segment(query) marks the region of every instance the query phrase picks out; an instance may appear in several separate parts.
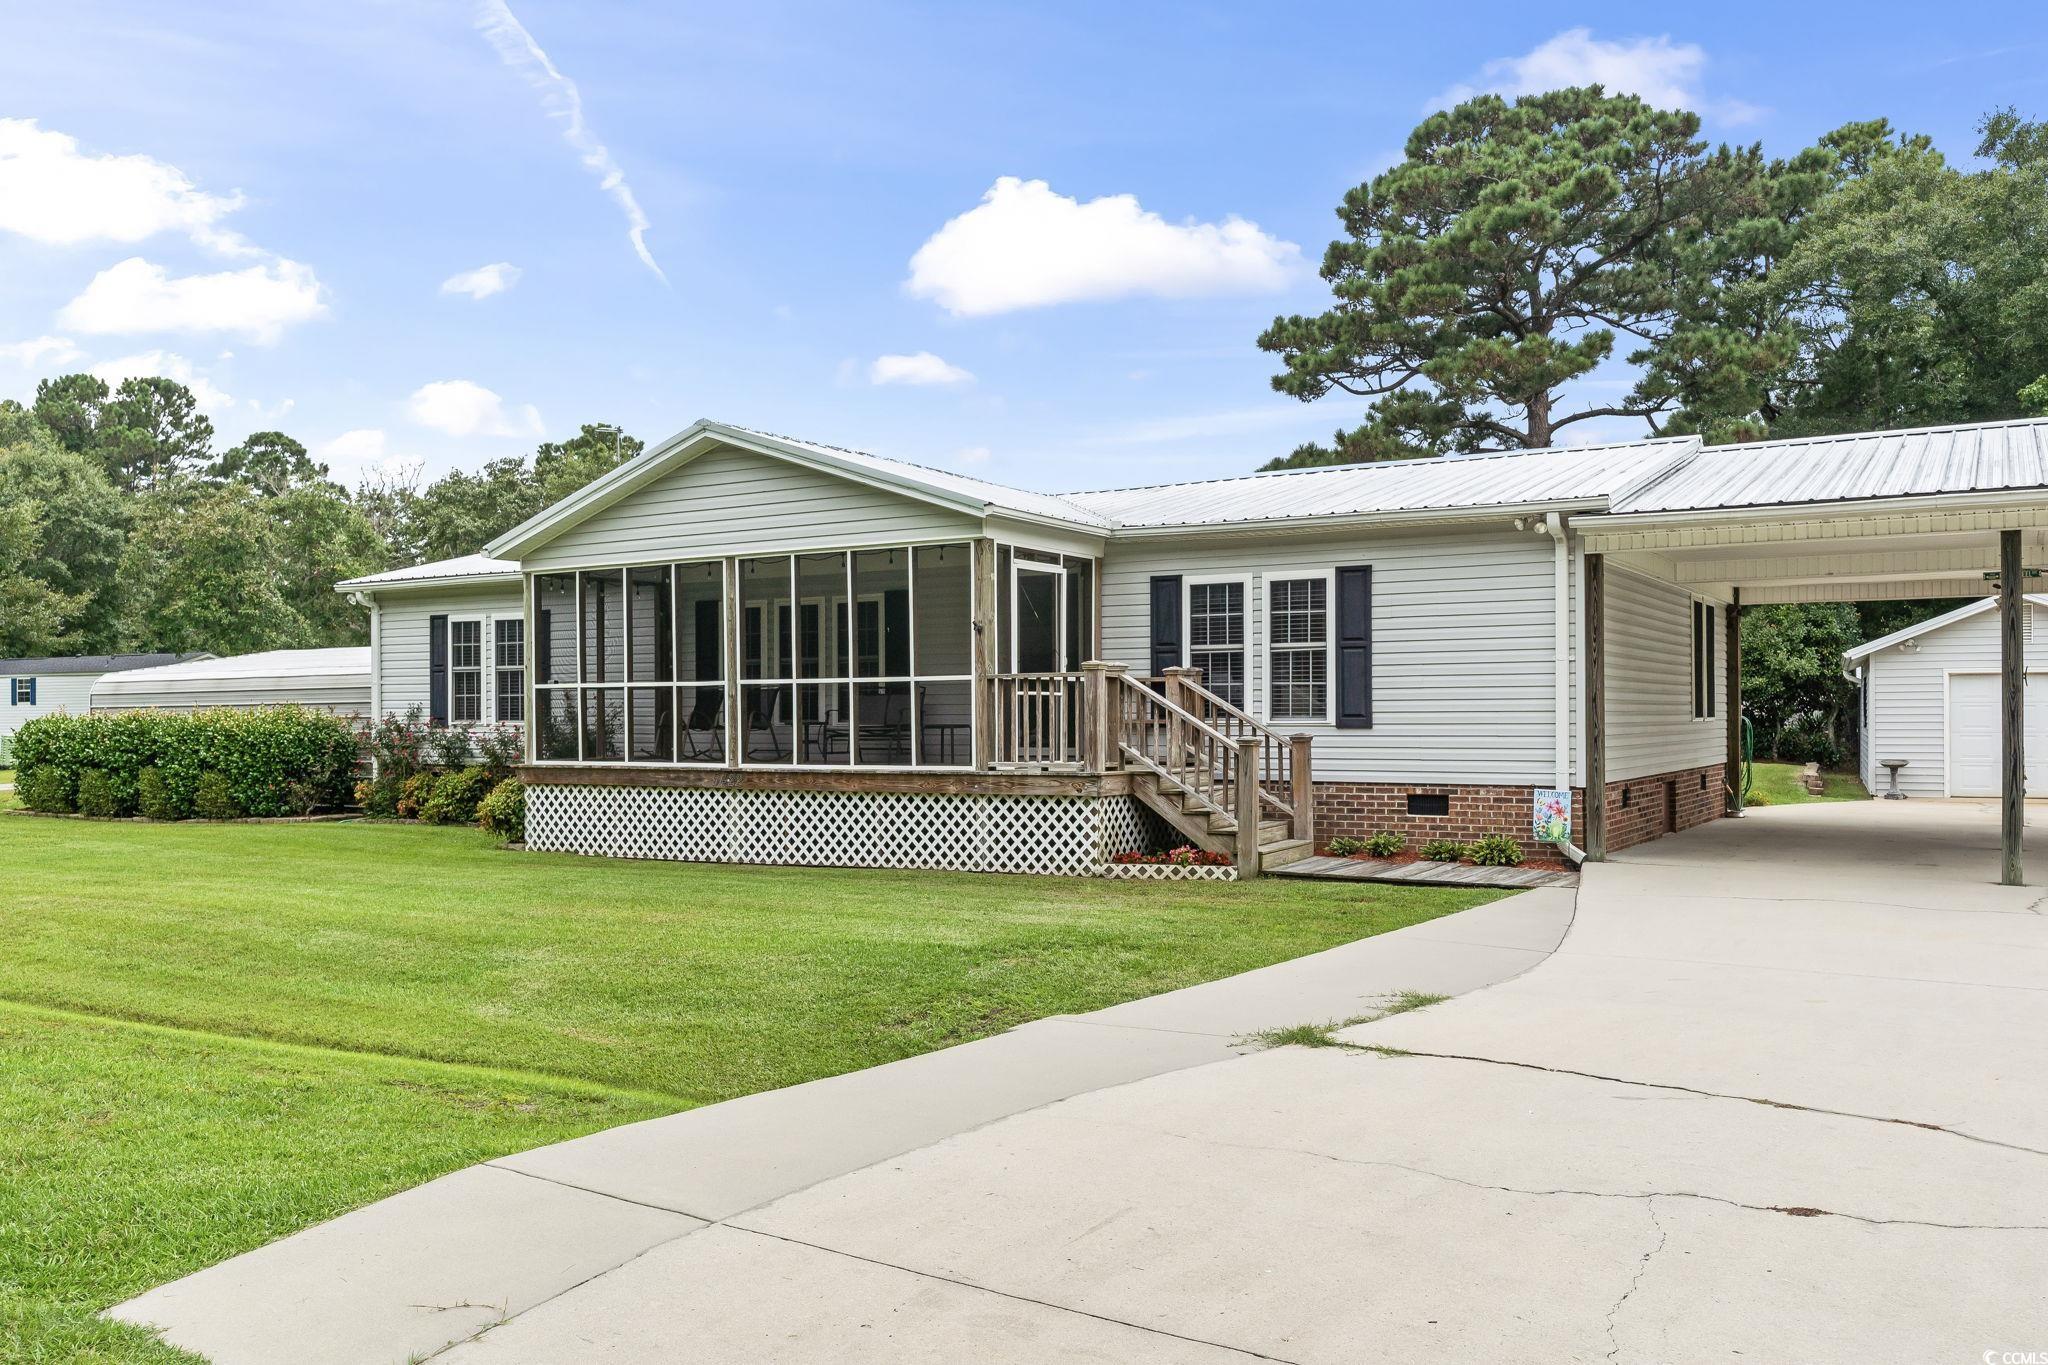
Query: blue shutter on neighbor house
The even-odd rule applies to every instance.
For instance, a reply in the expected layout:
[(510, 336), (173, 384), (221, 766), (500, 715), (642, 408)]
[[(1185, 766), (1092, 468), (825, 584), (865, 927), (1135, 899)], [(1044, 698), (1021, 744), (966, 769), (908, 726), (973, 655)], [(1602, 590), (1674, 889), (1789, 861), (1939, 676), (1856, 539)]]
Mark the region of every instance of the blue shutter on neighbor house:
[(1336, 690), (1335, 723), (1338, 728), (1370, 728), (1372, 724), (1372, 667), (1371, 606), (1372, 584), (1370, 566), (1349, 566), (1336, 568)]
[(448, 615), (438, 614), (430, 617), (430, 725), (437, 727), (446, 726), (449, 718), (449, 642)]
[(1183, 579), (1177, 575), (1157, 575), (1150, 578), (1150, 673), (1156, 677), (1168, 669), (1182, 666), (1184, 661), (1182, 632), (1183, 622)]

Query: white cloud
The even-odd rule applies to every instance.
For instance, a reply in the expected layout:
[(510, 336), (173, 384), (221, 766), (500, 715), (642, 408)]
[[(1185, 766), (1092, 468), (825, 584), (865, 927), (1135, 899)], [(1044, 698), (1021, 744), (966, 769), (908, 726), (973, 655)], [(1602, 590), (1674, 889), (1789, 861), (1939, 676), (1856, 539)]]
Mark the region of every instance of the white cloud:
[(1234, 215), (1219, 223), (1169, 223), (1128, 194), (1107, 196), (1085, 202), (1055, 193), (1046, 181), (1000, 177), (976, 207), (948, 221), (912, 256), (906, 288), (915, 296), (932, 298), (954, 315), (985, 315), (1067, 302), (1146, 294), (1178, 298), (1283, 288), (1302, 268), (1301, 249)]
[(208, 413), (224, 412), (236, 401), (182, 355), (158, 349), (101, 362), (91, 366), (89, 372), (114, 387), (129, 378), (158, 376), (176, 381), (191, 391), (199, 408)]
[(171, 278), (164, 267), (134, 256), (100, 272), (58, 315), (59, 324), (84, 333), (223, 332), (241, 335), (262, 345), (276, 342), (285, 327), (325, 315), (322, 287), (309, 266), (282, 259), (233, 271)]
[(508, 67), (522, 75), (540, 95), (544, 109), (561, 125), (565, 141), (577, 152), (585, 167), (598, 177), (600, 188), (612, 197), (626, 219), (633, 248), (644, 265), (666, 284), (667, 278), (649, 251), (644, 236), (651, 225), (617, 162), (586, 125), (579, 90), (575, 82), (561, 73), (503, 0), (479, 0), (474, 24)]
[(0, 343), (0, 358), (30, 369), (46, 366), (61, 366), (82, 358), (83, 352), (68, 338), (46, 335), (13, 343)]
[(444, 294), (466, 294), (473, 299), (480, 300), (510, 289), (523, 276), (520, 268), (507, 262), (497, 262), (453, 275), (441, 283), (440, 292)]
[(68, 246), (101, 241), (136, 243), (165, 231), (182, 232), (205, 246), (242, 255), (254, 250), (238, 235), (220, 226), (222, 220), (243, 205), (240, 194), (215, 195), (198, 189), (179, 169), (144, 155), (87, 155), (72, 136), (40, 128), (34, 119), (0, 119), (0, 228), (50, 245)]
[(973, 382), (974, 375), (928, 351), (922, 351), (912, 354), (889, 354), (878, 357), (869, 365), (869, 381), (876, 385), (904, 384), (918, 386), (949, 385)]
[(1425, 111), (1447, 108), (1486, 91), (1510, 98), (1562, 88), (1598, 84), (1610, 92), (1634, 94), (1656, 107), (1711, 112), (1724, 124), (1750, 121), (1764, 111), (1735, 99), (1710, 105), (1700, 85), (1709, 58), (1698, 44), (1674, 43), (1668, 34), (1615, 41), (1595, 39), (1588, 27), (1577, 27), (1560, 32), (1523, 55), (1489, 60), (1472, 82), (1453, 85), (1424, 104)]
[(992, 451), (988, 446), (967, 446), (955, 452), (954, 457), (955, 462), (963, 466), (976, 467), (987, 464), (992, 457)]
[(416, 423), (451, 436), (539, 436), (543, 430), (540, 415), (533, 405), (524, 405), (510, 413), (499, 394), (470, 380), (431, 381), (411, 394), (407, 412)]

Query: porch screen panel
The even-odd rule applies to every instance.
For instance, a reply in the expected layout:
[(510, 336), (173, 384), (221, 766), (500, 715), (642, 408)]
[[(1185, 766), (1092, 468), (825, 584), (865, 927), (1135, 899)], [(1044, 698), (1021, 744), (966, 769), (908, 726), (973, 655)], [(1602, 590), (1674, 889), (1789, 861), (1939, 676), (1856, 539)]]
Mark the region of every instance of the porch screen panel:
[(1066, 610), (1066, 657), (1070, 669), (1095, 658), (1094, 633), (1094, 560), (1076, 556), (1066, 556), (1064, 562), (1067, 597)]
[(855, 761), (864, 765), (907, 766), (912, 762), (914, 725), (911, 682), (912, 634), (910, 593), (912, 551), (908, 548), (856, 552), (852, 558), (853, 629), (852, 658), (856, 682), (851, 692), (855, 732)]
[(972, 549), (967, 543), (917, 547), (912, 553), (911, 607), (914, 681), (912, 699), (915, 722), (913, 763), (927, 767), (965, 767), (973, 764), (972, 689)]
[(535, 678), (536, 757), (544, 761), (575, 761), (579, 756), (579, 699), (575, 685), (579, 680), (577, 580), (573, 573), (536, 575), (532, 580), (533, 610), (536, 627)]
[(582, 659), (581, 692), (581, 758), (588, 762), (622, 762), (626, 750), (624, 690), (627, 636), (625, 570), (585, 571), (579, 579), (579, 639)]
[(749, 763), (789, 764), (795, 762), (793, 620), (795, 557), (781, 555), (739, 560), (739, 589), (742, 635), (742, 761)]
[(726, 637), (724, 609), (724, 566), (720, 562), (675, 565), (675, 664), (673, 676), (683, 684), (677, 688), (673, 706), (678, 761), (692, 763), (724, 763), (726, 756), (726, 689), (723, 684)]

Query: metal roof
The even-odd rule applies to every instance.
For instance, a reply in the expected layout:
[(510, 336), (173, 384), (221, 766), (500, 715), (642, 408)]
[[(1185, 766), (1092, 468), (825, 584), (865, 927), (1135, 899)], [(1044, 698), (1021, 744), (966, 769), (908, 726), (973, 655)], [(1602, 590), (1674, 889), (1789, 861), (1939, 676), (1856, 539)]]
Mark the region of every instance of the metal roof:
[(1613, 501), (1614, 514), (1772, 506), (2048, 487), (2048, 420), (2015, 421), (1803, 438), (1701, 448), (1660, 477)]
[(495, 559), (480, 553), (407, 567), (343, 581), (335, 585), (337, 590), (440, 583), (464, 579), (516, 579), (521, 575), (518, 561)]
[(110, 673), (149, 668), (212, 656), (203, 652), (171, 653), (170, 652), (31, 658), (0, 659), (0, 675), (34, 675), (49, 676)]
[(1284, 470), (1235, 478), (1067, 494), (1065, 499), (1111, 519), (1118, 527), (1192, 526), (1347, 516), (1580, 503), (1595, 508), (1660, 472), (1698, 446), (1697, 437), (1671, 437), (1624, 443)]
[(370, 651), (366, 646), (268, 651), (228, 657), (210, 657), (123, 673), (119, 678), (107, 680), (101, 689), (111, 693), (130, 688), (141, 689), (174, 682), (215, 681), (243, 678), (285, 679), (314, 677), (367, 681), (371, 670)]
[(735, 431), (813, 454), (832, 461), (853, 464), (885, 477), (917, 483), (935, 491), (981, 503), (987, 509), (1105, 529), (1113, 525), (1108, 517), (1080, 505), (1075, 496), (1032, 492), (944, 470), (849, 449), (741, 427), (731, 427)]

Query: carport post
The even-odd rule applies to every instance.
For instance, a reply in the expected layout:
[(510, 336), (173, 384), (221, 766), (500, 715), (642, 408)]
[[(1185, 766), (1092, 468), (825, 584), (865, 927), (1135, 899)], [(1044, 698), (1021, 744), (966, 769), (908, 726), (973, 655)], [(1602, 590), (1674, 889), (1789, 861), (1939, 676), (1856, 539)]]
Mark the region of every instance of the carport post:
[(1604, 556), (1595, 552), (1584, 555), (1584, 623), (1586, 646), (1585, 718), (1586, 766), (1584, 779), (1587, 861), (1604, 861), (1606, 854), (1604, 623)]
[(1740, 816), (1744, 808), (1741, 730), (1742, 726), (1741, 594), (1739, 587), (1733, 589), (1730, 603), (1725, 613), (1725, 663), (1727, 680), (1725, 702), (1726, 735), (1727, 813)]
[(2000, 536), (1999, 605), (2001, 649), (2001, 699), (2003, 746), (2001, 806), (2002, 884), (2023, 885), (2022, 858), (2025, 774), (2024, 749), (2024, 702), (2025, 666), (2022, 635), (2021, 600), (2024, 573), (2020, 530), (2002, 530)]

